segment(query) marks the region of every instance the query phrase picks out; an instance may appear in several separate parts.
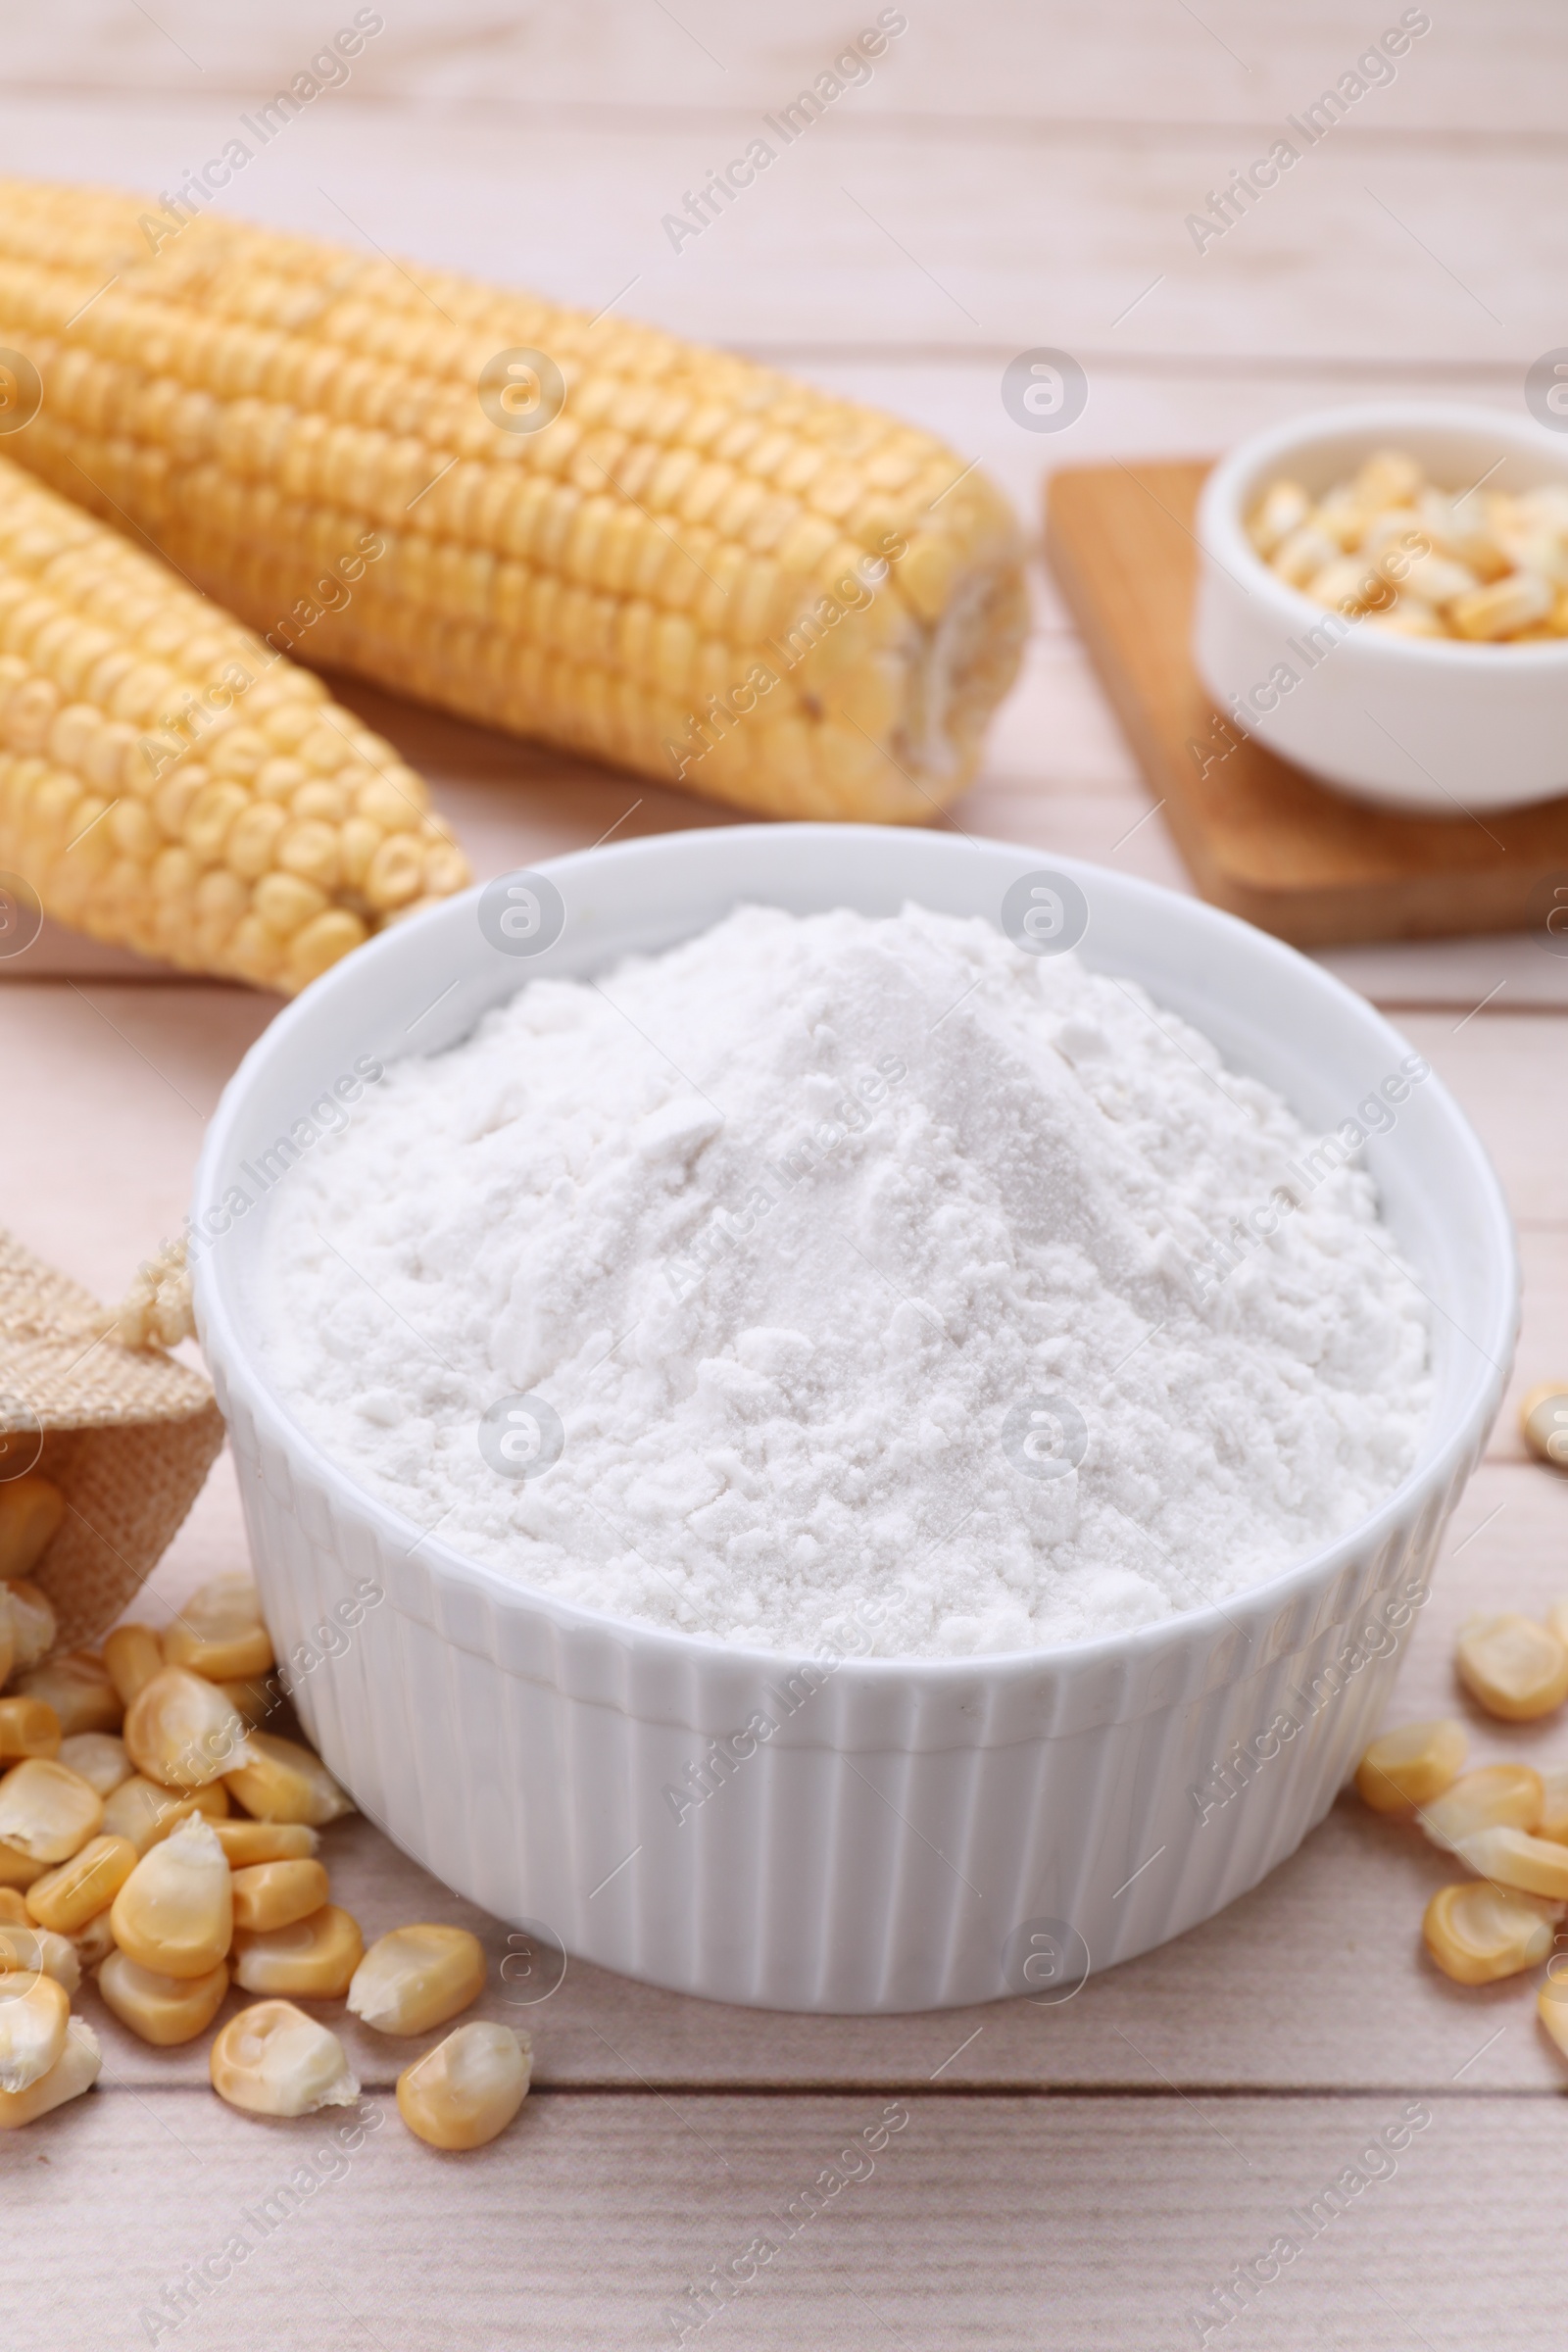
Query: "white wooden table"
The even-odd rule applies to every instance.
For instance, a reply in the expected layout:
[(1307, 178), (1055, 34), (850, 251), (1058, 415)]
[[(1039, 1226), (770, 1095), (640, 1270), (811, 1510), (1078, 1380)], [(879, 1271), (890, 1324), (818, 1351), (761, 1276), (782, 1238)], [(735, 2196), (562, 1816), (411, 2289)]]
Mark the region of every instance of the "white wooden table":
[[(315, 2124), (261, 2126), (222, 2108), (205, 2085), (204, 2049), (150, 2051), (84, 1996), (109, 2057), (94, 2096), (0, 2145), (6, 2352), (174, 2341), (194, 2352), (644, 2347), (676, 2340), (666, 2312), (760, 2233), (858, 2127), (902, 2100), (908, 2128), (703, 2329), (715, 2343), (1062, 2352), (1198, 2342), (1189, 2313), (1417, 2099), (1432, 2123), (1216, 2339), (1238, 2347), (1558, 2347), (1564, 2339), (1564, 2071), (1536, 2029), (1529, 1981), (1462, 1992), (1423, 1962), (1417, 1923), (1440, 1860), (1344, 1800), (1292, 1862), (1225, 1916), (1049, 2010), (1018, 2004), (895, 2020), (800, 2019), (710, 2007), (573, 1965), (551, 1999), (522, 2011), (493, 1970), (488, 2012), (535, 2027), (538, 2087), (513, 2132), (483, 2154), (443, 2159), (407, 2136), (392, 2110), (393, 2045), (349, 2034), (380, 2128), (296, 2203), (278, 2190), (324, 2140)], [(660, 218), (830, 62), (859, 19), (803, 0), (781, 17), (733, 0), (582, 0), (569, 12), (414, 0), (234, 182), (234, 209), (646, 315), (919, 417), (994, 469), (1034, 521), (1044, 467), (1108, 454), (1200, 454), (1308, 404), (1391, 392), (1451, 393), (1517, 410), (1525, 366), (1567, 338), (1568, 226), (1561, 202), (1568, 21), (1550, 0), (1446, 0), (1397, 68), (1244, 220), (1198, 254), (1184, 219), (1360, 55), (1398, 8), (1139, 0), (1100, 13), (1054, 0), (915, 1), (868, 85), (848, 91), (728, 216), (674, 254)], [(0, 984), (0, 1221), (107, 1297), (181, 1215), (205, 1117), (273, 1003), (231, 988), (188, 985), (51, 933)], [(8, 171), (169, 188), (307, 63), (339, 22), (305, 0), (242, 12), (206, 0), (76, 0), (0, 30), (0, 122)], [(1497, 1162), (1519, 1224), (1527, 1299), (1517, 1386), (1567, 1369), (1568, 966), (1515, 937), (1342, 952), (1327, 960), (1396, 1016), (1469, 1109)], [(1187, 884), (1047, 581), (1027, 665), (960, 824)], [(341, 691), (425, 769), (484, 873), (597, 838), (715, 820), (702, 804), (433, 718), (347, 684)], [(1400, 1685), (1399, 1710), (1453, 1709), (1452, 1627), (1478, 1600), (1535, 1608), (1568, 1589), (1568, 1486), (1524, 1459), (1509, 1405), (1459, 1513)], [(409, 1917), (469, 1919), (499, 1963), (507, 1939), (358, 1822), (327, 1837), (335, 1892), (372, 1934)], [(1088, 411), (1058, 437), (1023, 432), (1001, 406), (1005, 361), (1040, 344), (1069, 349), (1089, 371)], [(154, 1582), (149, 1614), (245, 1554), (226, 1457)], [(142, 2315), (237, 2232), (254, 2250), (175, 2325)], [(1476, 1721), (1480, 1756), (1549, 1750), (1551, 1742)]]

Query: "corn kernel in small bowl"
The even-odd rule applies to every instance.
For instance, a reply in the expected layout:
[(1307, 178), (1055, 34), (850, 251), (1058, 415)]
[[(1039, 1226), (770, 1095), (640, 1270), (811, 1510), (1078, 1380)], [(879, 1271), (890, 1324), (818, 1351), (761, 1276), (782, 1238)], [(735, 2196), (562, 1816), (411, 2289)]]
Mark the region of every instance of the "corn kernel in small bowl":
[(1528, 805), (1568, 791), (1568, 443), (1525, 416), (1454, 404), (1411, 401), (1318, 412), (1245, 441), (1209, 474), (1197, 513), (1201, 563), (1194, 638), (1195, 662), (1232, 742), (1249, 739), (1355, 798), (1452, 818), (1480, 808)]

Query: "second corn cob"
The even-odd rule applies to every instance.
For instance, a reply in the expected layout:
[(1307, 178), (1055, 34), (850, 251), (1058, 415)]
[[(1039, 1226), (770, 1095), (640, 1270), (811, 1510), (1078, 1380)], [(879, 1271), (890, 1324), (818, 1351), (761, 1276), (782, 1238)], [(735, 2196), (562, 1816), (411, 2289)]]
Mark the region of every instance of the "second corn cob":
[[(999, 492), (931, 435), (752, 364), (644, 328), (198, 212), (192, 202), (0, 182), (0, 343), (18, 354), (41, 404), (10, 443), (18, 459), (101, 514), (119, 509), (258, 627), (310, 632), (311, 653), (482, 720), (578, 749), (771, 814), (926, 821), (973, 773), (986, 721), (1015, 673), (1027, 613), (1014, 523)], [(372, 533), (386, 548), (350, 597), (325, 612), (299, 592), (301, 556), (323, 568)]]
[(423, 781), (320, 684), (116, 532), (0, 459), (0, 872), (21, 877), (50, 915), (100, 938), (191, 968), (294, 992), (396, 914), (466, 884), (466, 861), (429, 808)]

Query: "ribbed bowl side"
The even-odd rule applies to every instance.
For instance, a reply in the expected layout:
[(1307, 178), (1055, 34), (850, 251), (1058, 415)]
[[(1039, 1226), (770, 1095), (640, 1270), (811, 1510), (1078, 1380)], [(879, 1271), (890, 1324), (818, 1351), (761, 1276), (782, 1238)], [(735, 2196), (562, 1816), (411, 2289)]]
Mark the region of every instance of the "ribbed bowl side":
[[(394, 1543), (375, 1516), (325, 1493), (231, 1395), (225, 1397), (265, 1608), (307, 1730), (366, 1813), (438, 1877), (509, 1924), (544, 1924), (576, 1955), (673, 1989), (765, 2007), (847, 2014), (969, 2004), (1019, 1991), (1016, 1932), (1043, 1920), (1068, 1923), (1099, 1969), (1146, 1950), (1214, 1914), (1272, 1870), (1325, 1813), (1383, 1711), (1405, 1632), (1384, 1618), (1392, 1597), (1424, 1587), (1439, 1537), (1473, 1463), (1469, 1459), (1309, 1607), (1240, 1597), (1232, 1636), (1195, 1648), (1176, 1622), (1168, 1658), (1074, 1676), (1068, 1652), (1023, 1684), (833, 1676), (790, 1705), (788, 1661), (771, 1673), (716, 1650), (670, 1655), (610, 1626), (563, 1628), (525, 1594), (504, 1599), (454, 1583)], [(771, 1712), (780, 1729), (751, 1754), (717, 1769), (707, 1742), (757, 1712)], [(341, 1640), (332, 1630), (341, 1605), (364, 1612)], [(1297, 1726), (1288, 1740), (1268, 1734), (1282, 1716)]]
[[(1417, 1470), (1361, 1527), (1256, 1592), (1135, 1632), (1033, 1655), (958, 1660), (840, 1660), (798, 1695), (791, 1662), (624, 1623), (526, 1589), (408, 1527), (332, 1463), (278, 1403), (256, 1347), (267, 1290), (268, 1200), (317, 1126), (300, 1114), (366, 1062), (446, 1050), (529, 976), (485, 934), (480, 889), (418, 915), (342, 960), (270, 1025), (228, 1086), (204, 1145), (189, 1244), (202, 1345), (231, 1429), (263, 1597), (310, 1733), (368, 1815), (439, 1877), (511, 1924), (545, 1926), (572, 1952), (678, 1990), (800, 2010), (882, 2011), (959, 2003), (1032, 1988), (1017, 1968), (1030, 1940), (1082, 1942), (1101, 1968), (1183, 1932), (1257, 1883), (1325, 1812), (1385, 1704), (1410, 1604), (1498, 1405), (1517, 1314), (1517, 1268), (1505, 1203), (1479, 1143), (1435, 1074), (1403, 1085), (1409, 1043), (1319, 967), (1216, 910), (1105, 870), (1055, 858), (1092, 911), (1080, 951), (1092, 968), (1133, 979), (1210, 1038), (1233, 1068), (1267, 1081), (1313, 1131), (1343, 1132), (1348, 1103), (1398, 1105), (1364, 1145), (1392, 1231), (1437, 1303), (1434, 1408)], [(581, 977), (694, 936), (748, 898), (804, 914), (841, 905), (890, 914), (906, 901), (992, 922), (1043, 853), (910, 828), (781, 825), (712, 828), (602, 847), (550, 863), (567, 920), (530, 976)], [(761, 1714), (767, 1738), (714, 1751)]]

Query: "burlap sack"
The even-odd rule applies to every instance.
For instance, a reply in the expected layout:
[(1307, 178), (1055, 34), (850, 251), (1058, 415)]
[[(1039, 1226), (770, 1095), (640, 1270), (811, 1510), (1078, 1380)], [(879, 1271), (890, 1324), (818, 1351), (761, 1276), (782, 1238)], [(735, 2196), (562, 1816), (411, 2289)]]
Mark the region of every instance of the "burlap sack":
[(188, 1512), (224, 1439), (221, 1419), (207, 1381), (154, 1346), (128, 1347), (116, 1335), (116, 1318), (79, 1286), (42, 1263), (0, 1227), (0, 1479), (36, 1468), (60, 1484), (68, 1502), (65, 1518), (32, 1576), (57, 1610), (61, 1648), (88, 1644), (111, 1626), (146, 1579)]

